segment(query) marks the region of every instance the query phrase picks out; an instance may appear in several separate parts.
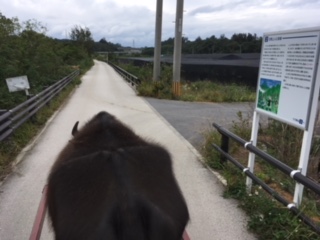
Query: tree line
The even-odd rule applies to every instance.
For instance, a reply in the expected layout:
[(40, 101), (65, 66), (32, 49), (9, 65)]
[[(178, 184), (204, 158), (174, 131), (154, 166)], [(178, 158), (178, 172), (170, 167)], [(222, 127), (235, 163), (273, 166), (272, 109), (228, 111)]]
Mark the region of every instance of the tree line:
[(70, 40), (60, 40), (51, 38), (46, 35), (47, 28), (36, 20), (29, 20), (25, 22), (20, 22), (18, 18), (7, 18), (0, 12), (0, 99), (0, 109), (9, 109), (21, 102), (26, 100), (25, 92), (19, 92), (9, 93), (5, 79), (23, 75), (27, 75), (30, 86), (30, 93), (35, 94), (41, 91), (47, 86), (51, 85), (58, 80), (75, 70), (75, 68), (84, 68), (92, 65), (93, 63), (91, 55), (93, 51), (92, 47), (93, 43), (90, 30), (76, 26), (71, 31), (70, 36)]
[[(90, 29), (76, 26), (72, 29), (69, 35), (70, 39), (56, 39), (46, 36), (47, 28), (36, 20), (29, 20), (25, 22), (20, 22), (18, 18), (7, 18), (0, 11), (0, 105), (0, 109), (8, 109), (25, 100), (25, 95), (23, 92), (9, 93), (5, 79), (23, 75), (27, 75), (30, 85), (30, 92), (34, 94), (42, 90), (68, 74), (76, 68), (84, 68), (92, 65), (93, 54), (100, 51), (114, 52), (123, 50), (122, 45), (109, 42), (104, 38), (97, 42), (93, 40)], [(218, 38), (213, 36), (203, 39), (199, 37), (192, 41), (185, 37), (182, 40), (182, 54), (189, 54), (230, 53), (241, 53), (260, 52), (262, 39), (255, 34), (245, 33), (235, 34), (229, 39), (223, 35)], [(162, 42), (162, 54), (169, 55), (173, 54), (174, 46), (174, 38), (170, 38)], [(153, 56), (154, 48), (146, 47), (142, 49), (142, 55), (149, 56)]]
[[(262, 38), (257, 36), (256, 34), (246, 33), (234, 33), (229, 40), (224, 34), (217, 38), (214, 34), (210, 37), (203, 39), (199, 36), (194, 41), (190, 41), (187, 37), (182, 37), (182, 54), (201, 54), (224, 53), (256, 53), (261, 51)], [(172, 55), (174, 50), (174, 38), (169, 38), (162, 42), (161, 50), (162, 54), (167, 55)], [(153, 55), (154, 49), (146, 47), (142, 49), (142, 55), (150, 56)]]

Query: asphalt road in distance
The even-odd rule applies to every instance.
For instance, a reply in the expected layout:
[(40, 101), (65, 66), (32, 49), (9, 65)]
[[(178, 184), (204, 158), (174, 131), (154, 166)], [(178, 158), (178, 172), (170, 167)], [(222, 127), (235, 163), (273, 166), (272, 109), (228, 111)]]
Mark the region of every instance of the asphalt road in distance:
[(151, 98), (145, 98), (146, 101), (161, 115), (187, 140), (197, 149), (199, 150), (203, 144), (205, 137), (205, 133), (212, 129), (212, 122), (216, 123), (228, 129), (232, 128), (233, 122), (239, 121), (238, 112), (241, 112), (244, 118), (252, 118), (254, 107), (254, 103), (220, 103), (198, 102), (190, 102), (167, 100)]

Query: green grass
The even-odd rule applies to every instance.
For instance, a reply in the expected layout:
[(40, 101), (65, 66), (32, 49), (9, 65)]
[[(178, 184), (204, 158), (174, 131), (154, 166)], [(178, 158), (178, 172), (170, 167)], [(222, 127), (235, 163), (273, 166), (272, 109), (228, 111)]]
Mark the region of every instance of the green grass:
[(137, 87), (138, 95), (148, 97), (152, 97), (162, 99), (169, 99), (196, 102), (250, 102), (255, 101), (256, 95), (256, 90), (243, 85), (235, 84), (224, 84), (219, 81), (208, 81), (210, 80), (191, 82), (181, 81), (181, 96), (175, 96), (172, 92), (172, 73), (173, 71), (172, 66), (166, 65), (162, 65), (160, 81), (156, 82), (152, 81), (152, 72), (153, 70), (152, 65), (148, 64), (144, 66), (134, 66), (130, 64), (113, 63), (115, 64), (137, 77), (143, 82)]
[(251, 89), (248, 87), (242, 85), (232, 84), (228, 85), (216, 82), (208, 81), (199, 81), (191, 83), (182, 83), (182, 94), (180, 98), (182, 100), (188, 101), (209, 102), (250, 102), (255, 100), (255, 94), (256, 96), (255, 90)]
[(182, 83), (182, 93), (180, 97), (173, 96), (172, 91), (172, 86), (170, 81), (166, 80), (167, 81), (153, 82), (143, 82), (137, 89), (140, 96), (153, 97), (163, 99), (171, 99), (194, 102), (250, 102), (255, 101), (255, 91), (245, 86), (233, 84), (229, 85), (208, 81), (200, 81), (192, 83)]

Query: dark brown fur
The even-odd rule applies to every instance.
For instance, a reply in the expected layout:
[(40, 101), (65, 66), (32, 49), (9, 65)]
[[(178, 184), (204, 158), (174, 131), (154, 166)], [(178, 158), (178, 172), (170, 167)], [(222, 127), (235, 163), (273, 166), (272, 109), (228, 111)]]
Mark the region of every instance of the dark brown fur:
[(189, 218), (187, 207), (176, 181), (172, 170), (171, 159), (167, 151), (163, 148), (155, 144), (147, 142), (138, 136), (113, 116), (105, 112), (101, 112), (95, 116), (77, 133), (74, 129), (75, 136), (62, 151), (53, 166), (48, 179), (48, 208), (57, 240), (96, 240), (100, 239), (117, 240), (180, 240)]

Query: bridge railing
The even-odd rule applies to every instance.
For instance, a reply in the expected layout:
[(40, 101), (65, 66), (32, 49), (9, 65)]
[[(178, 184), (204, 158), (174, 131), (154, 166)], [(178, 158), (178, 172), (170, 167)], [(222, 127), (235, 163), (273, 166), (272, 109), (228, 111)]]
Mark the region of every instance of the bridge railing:
[(42, 108), (51, 101), (51, 99), (57, 95), (60, 91), (79, 75), (79, 70), (77, 70), (62, 79), (58, 81), (41, 92), (33, 96), (26, 101), (17, 106), (12, 109), (8, 110), (0, 110), (0, 141), (7, 139), (14, 131), (24, 123), (31, 118)]
[(132, 87), (136, 88), (141, 82), (141, 80), (139, 78), (123, 69), (116, 65), (111, 62), (108, 62), (109, 65), (114, 68), (114, 70), (120, 74)]
[(223, 163), (228, 160), (243, 172), (257, 184), (259, 185), (269, 194), (275, 199), (285, 206), (306, 224), (310, 226), (314, 231), (320, 234), (320, 226), (319, 226), (307, 216), (300, 211), (295, 205), (295, 204), (288, 201), (277, 192), (251, 172), (250, 169), (244, 166), (230, 155), (229, 155), (228, 151), (229, 145), (229, 139), (233, 140), (243, 146), (244, 148), (258, 156), (287, 175), (314, 192), (319, 195), (320, 193), (320, 185), (303, 175), (299, 172), (293, 169), (280, 161), (254, 146), (233, 133), (214, 123), (213, 122), (213, 127), (215, 127), (221, 135), (221, 146), (214, 144), (211, 145), (219, 152), (221, 157), (220, 161)]

